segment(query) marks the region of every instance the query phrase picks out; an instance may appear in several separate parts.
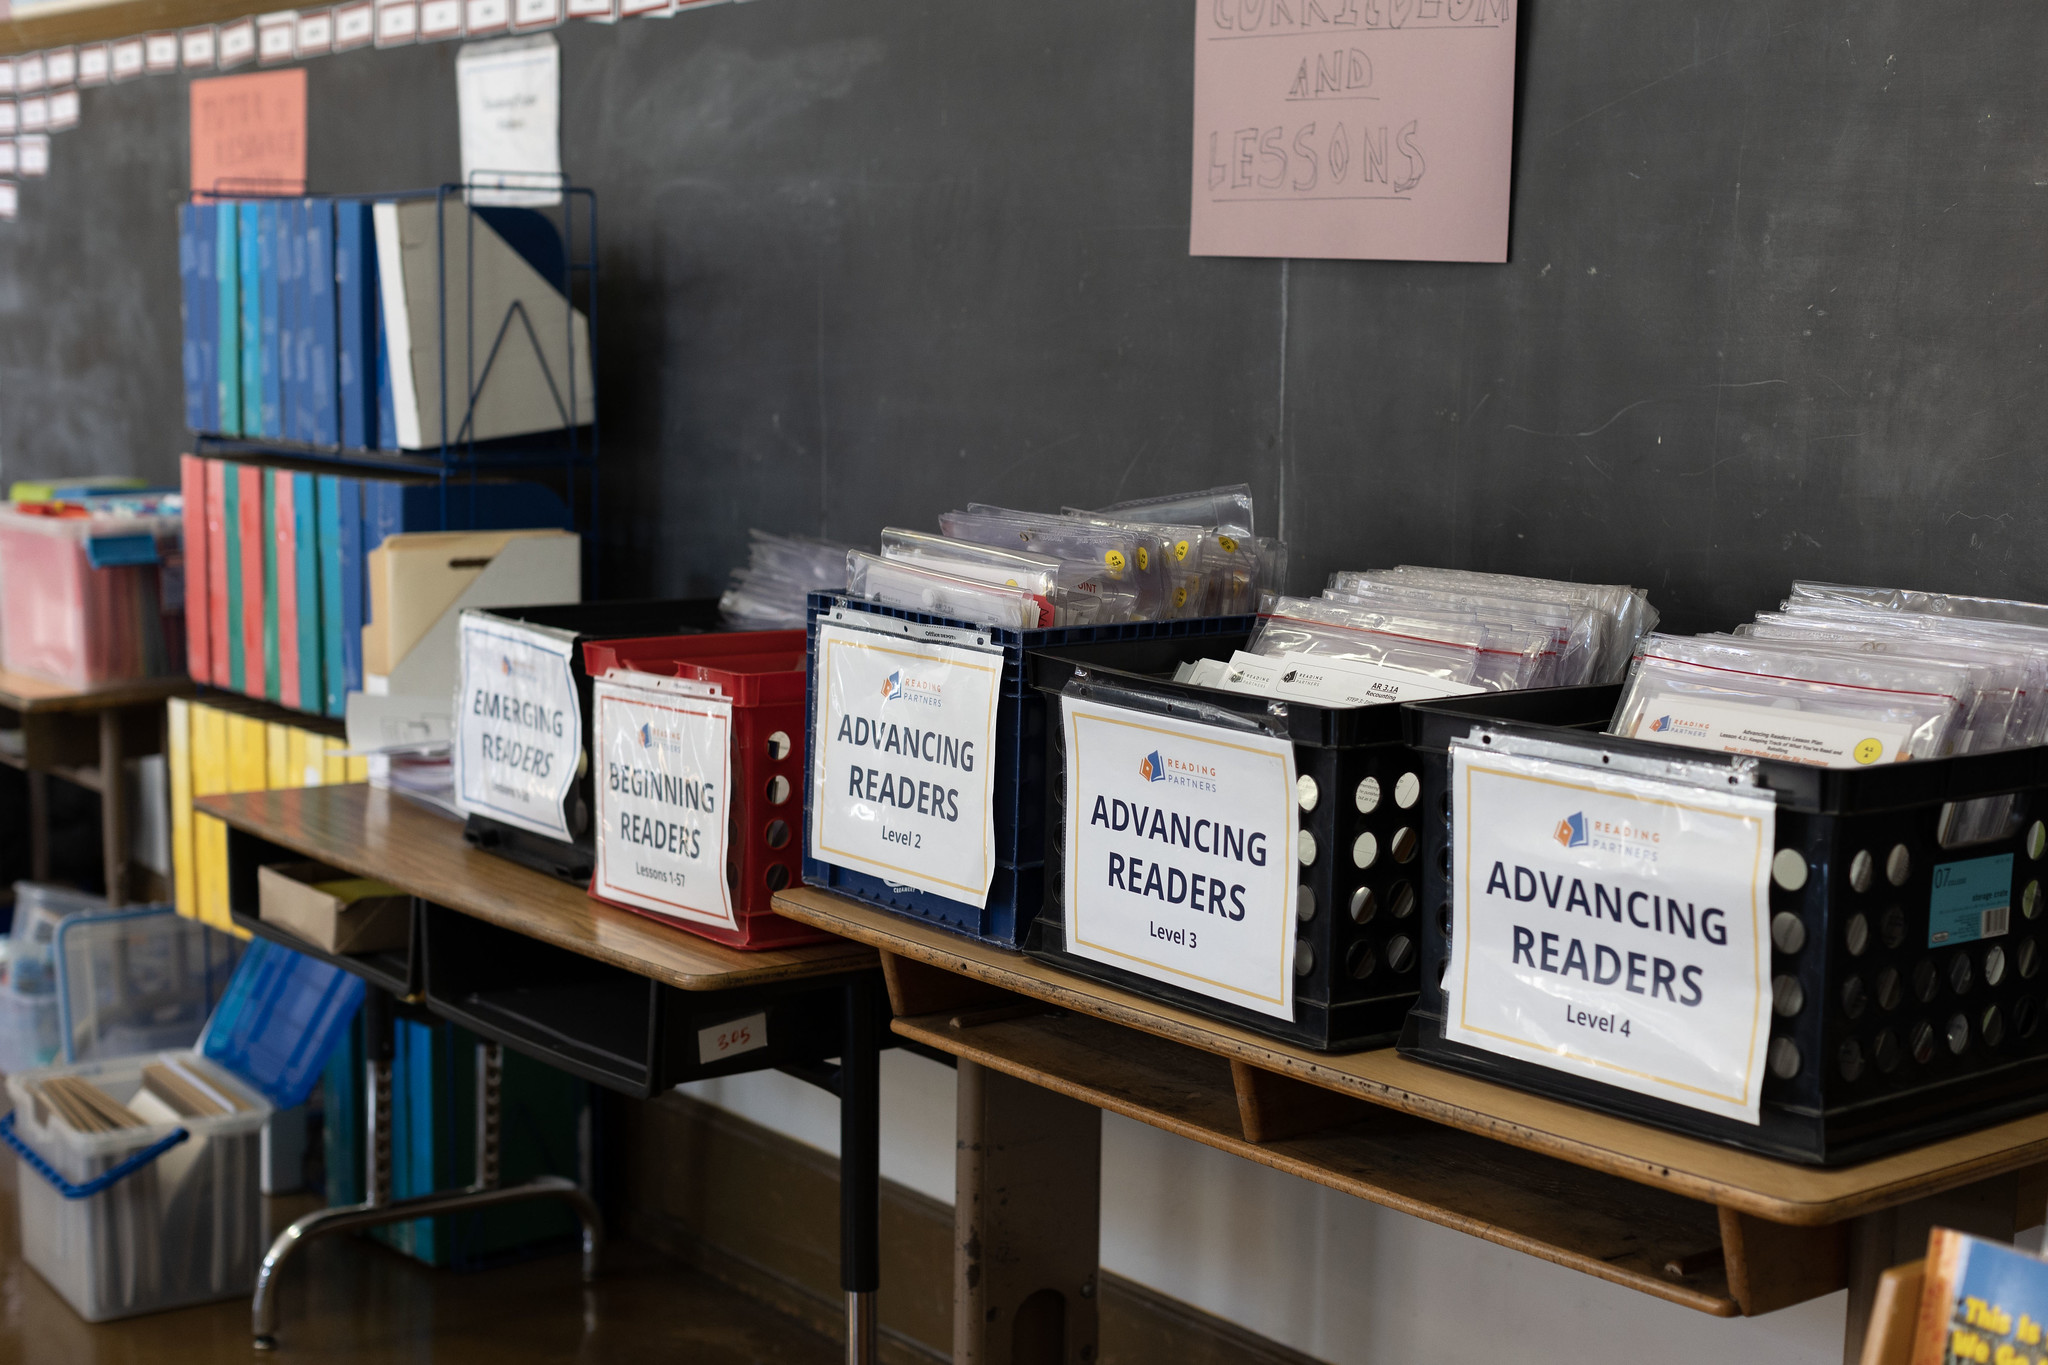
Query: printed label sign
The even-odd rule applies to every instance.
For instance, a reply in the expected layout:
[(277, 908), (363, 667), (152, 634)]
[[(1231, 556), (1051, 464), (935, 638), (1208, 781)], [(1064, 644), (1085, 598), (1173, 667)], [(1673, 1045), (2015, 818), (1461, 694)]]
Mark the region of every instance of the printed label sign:
[(2009, 932), (2013, 855), (2006, 854), (1934, 865), (1932, 874), (1928, 947), (1967, 943)]
[(1753, 1124), (1757, 1123), (1769, 1024), (1768, 877), (1774, 845), (1775, 807), (1769, 797), (1634, 777), (1572, 764), (1452, 748), (1454, 878), (1452, 956), (1445, 979), (1447, 1039)]
[(1913, 728), (1910, 723), (1873, 721), (1767, 707), (1710, 702), (1683, 695), (1666, 694), (1649, 699), (1632, 736), (1676, 745), (1832, 767), (1859, 767), (1900, 759)]
[(984, 908), (994, 866), (993, 787), (996, 712), (1003, 660), (998, 654), (820, 623), (818, 637), (818, 676), (813, 702), (811, 856), (928, 892)]
[(569, 841), (579, 832), (569, 829), (563, 807), (577, 776), (584, 744), (569, 642), (508, 627), (505, 623), (465, 615), (461, 621), (460, 680), (454, 742), (455, 788), (458, 807), (540, 834)]
[(730, 701), (688, 696), (602, 679), (593, 684), (593, 723), (598, 758), (595, 779), (597, 834), (593, 892), (601, 897), (661, 914), (737, 928), (726, 871), (732, 709)]
[(759, 1012), (698, 1031), (700, 1064), (711, 1064), (725, 1058), (763, 1049), (768, 1045), (766, 1012)]
[(1063, 700), (1066, 749), (1066, 951), (1270, 1015), (1293, 1019), (1296, 769), (1289, 741), (1230, 731), (1073, 698)]

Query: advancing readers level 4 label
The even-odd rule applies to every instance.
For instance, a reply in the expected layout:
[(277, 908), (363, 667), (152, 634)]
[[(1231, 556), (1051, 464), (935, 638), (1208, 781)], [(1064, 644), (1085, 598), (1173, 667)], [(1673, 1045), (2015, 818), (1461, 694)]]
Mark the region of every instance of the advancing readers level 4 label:
[(737, 929), (726, 872), (732, 707), (729, 700), (704, 698), (601, 679), (593, 683), (593, 723), (597, 752), (594, 786), (598, 832), (592, 890), (601, 897), (655, 913)]
[(1292, 744), (1284, 739), (1225, 730), (1073, 698), (1063, 699), (1066, 761), (1066, 951), (1266, 1014), (1293, 1019), (1296, 771)]
[(1873, 721), (1788, 709), (1702, 701), (1690, 696), (1668, 693), (1648, 701), (1633, 736), (1682, 746), (1832, 767), (1857, 767), (1899, 760), (1914, 728), (1910, 723)]
[(1452, 747), (1454, 879), (1452, 957), (1445, 977), (1447, 1039), (1745, 1122), (1756, 1124), (1769, 1032), (1768, 882), (1776, 811), (1769, 797)]
[(993, 789), (996, 712), (1003, 660), (999, 654), (820, 623), (812, 724), (811, 856), (940, 896), (985, 907), (994, 867)]
[(582, 750), (581, 717), (571, 663), (571, 644), (546, 635), (509, 629), (504, 623), (465, 615), (461, 621), (460, 677), (454, 751), (456, 797), (462, 810), (566, 841), (582, 832), (569, 829), (563, 807), (577, 777)]

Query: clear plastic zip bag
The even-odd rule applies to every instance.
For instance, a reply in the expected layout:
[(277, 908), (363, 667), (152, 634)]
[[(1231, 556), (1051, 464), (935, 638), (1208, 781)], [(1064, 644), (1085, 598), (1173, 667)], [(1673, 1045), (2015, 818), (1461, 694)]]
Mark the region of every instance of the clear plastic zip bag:
[(1282, 597), (1275, 602), (1273, 612), (1262, 617), (1247, 650), (1253, 654), (1278, 658), (1307, 656), (1349, 661), (1370, 667), (1414, 674), (1448, 683), (1486, 688), (1480, 672), (1487, 635), (1475, 618), (1446, 615), (1430, 617), (1381, 613), (1320, 599)]
[(1644, 641), (1635, 659), (1610, 733), (1705, 749), (1840, 768), (1943, 755), (1950, 751), (1958, 718), (1964, 711), (1972, 684), (1966, 669), (1894, 660), (1867, 654), (1825, 654), (1788, 645), (1730, 637), (1693, 638), (1653, 635)]
[(1095, 622), (1104, 624), (1141, 619), (1136, 565), (1139, 537), (1129, 529), (1093, 525), (1054, 514), (1030, 513), (972, 503), (967, 510), (946, 512), (939, 519), (942, 533), (954, 539), (1024, 551), (1061, 560), (1073, 573), (1062, 572), (1062, 584), (1097, 601)]
[(1654, 630), (1660, 615), (1640, 590), (1620, 585), (1583, 584), (1529, 577), (1406, 565), (1384, 572), (1428, 586), (1545, 597), (1591, 608), (1599, 618), (1598, 644), (1592, 661), (1580, 682), (1609, 683), (1621, 680), (1639, 641)]
[(1023, 630), (1038, 628), (1048, 609), (1045, 600), (1021, 589), (987, 585), (854, 549), (847, 554), (845, 572), (846, 589), (853, 597), (988, 627)]

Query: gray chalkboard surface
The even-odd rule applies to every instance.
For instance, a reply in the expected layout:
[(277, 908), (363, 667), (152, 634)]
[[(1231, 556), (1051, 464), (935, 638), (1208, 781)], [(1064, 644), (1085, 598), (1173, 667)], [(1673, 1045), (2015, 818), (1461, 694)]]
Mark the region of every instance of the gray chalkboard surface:
[[(1189, 258), (1187, 252), (1192, 3), (760, 0), (654, 21), (563, 29), (565, 164), (601, 196), (606, 588), (638, 594), (715, 588), (753, 524), (862, 541), (969, 499), (1047, 507), (1248, 478), (1295, 549), (1295, 587), (1311, 588), (1333, 567), (1419, 561), (1645, 584), (1683, 630), (1730, 623), (1801, 575), (2048, 596), (2048, 566), (2027, 548), (2044, 496), (2036, 438), (2048, 353), (2041, 223), (2048, 206), (2048, 88), (2037, 71), (2048, 15), (2018, 6), (1980, 27), (1923, 4), (1524, 2), (1511, 262), (1503, 267)], [(21, 221), (0, 226), (0, 476), (127, 468), (169, 478), (181, 447), (174, 207), (185, 186), (185, 82), (156, 78), (85, 93), (82, 127), (56, 136), (48, 180), (23, 183)], [(311, 181), (321, 191), (428, 185), (457, 174), (452, 45), (331, 57), (311, 63)]]

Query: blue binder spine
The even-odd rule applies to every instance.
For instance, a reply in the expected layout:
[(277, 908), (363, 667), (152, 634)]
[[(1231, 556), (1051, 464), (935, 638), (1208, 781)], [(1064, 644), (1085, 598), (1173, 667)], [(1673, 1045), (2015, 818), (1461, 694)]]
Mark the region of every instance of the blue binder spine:
[(261, 269), (258, 228), (262, 204), (244, 201), (237, 205), (238, 238), (237, 257), (239, 283), (239, 336), (241, 391), (241, 434), (253, 437), (264, 435), (263, 404), (264, 384)]
[(321, 606), (321, 650), (324, 711), (329, 717), (344, 717), (348, 675), (343, 657), (344, 621), (339, 477), (334, 475), (319, 475), (316, 480), (317, 528)]
[(259, 306), (259, 433), (269, 439), (283, 436), (281, 387), (282, 373), (279, 331), (279, 218), (277, 201), (268, 200), (258, 203), (257, 231)]
[(237, 436), (242, 431), (241, 418), (239, 271), (238, 259), (239, 221), (238, 208), (232, 201), (216, 205), (214, 247), (216, 302), (214, 315), (216, 334), (216, 388), (215, 431)]
[(199, 213), (197, 204), (187, 203), (179, 208), (178, 231), (182, 334), (181, 355), (186, 420), (188, 428), (197, 431), (206, 430), (203, 395), (205, 379), (200, 348), (200, 335), (205, 317), (198, 301), (201, 289), (198, 268)]
[(323, 683), (323, 596), (321, 587), (316, 478), (311, 472), (292, 473), (293, 489), (295, 574), (297, 618), (296, 626), (299, 679), (299, 708), (317, 713), (325, 710)]
[(361, 634), (366, 608), (366, 566), (363, 559), (362, 481), (354, 477), (337, 476), (337, 516), (338, 564), (341, 596), (340, 643), (342, 662), (343, 691), (361, 690), (363, 685)]
[(312, 198), (304, 202), (307, 261), (304, 273), (307, 347), (305, 365), (309, 415), (304, 439), (311, 443), (330, 446), (339, 443), (335, 377), (336, 365), (336, 312), (334, 248), (334, 204), (330, 199)]

